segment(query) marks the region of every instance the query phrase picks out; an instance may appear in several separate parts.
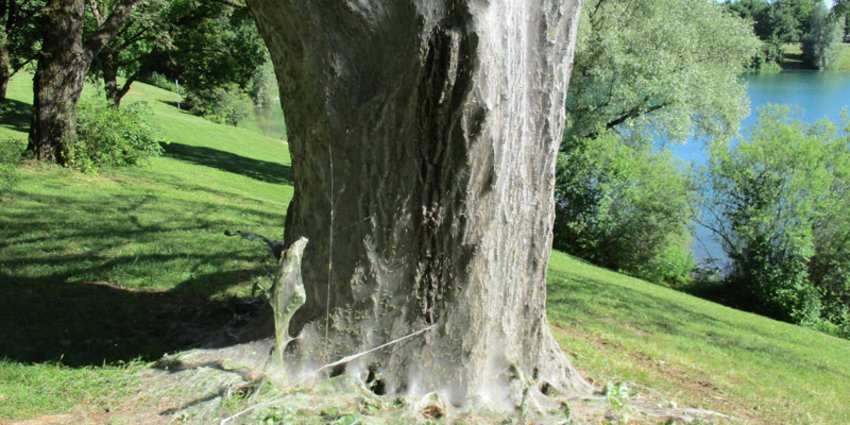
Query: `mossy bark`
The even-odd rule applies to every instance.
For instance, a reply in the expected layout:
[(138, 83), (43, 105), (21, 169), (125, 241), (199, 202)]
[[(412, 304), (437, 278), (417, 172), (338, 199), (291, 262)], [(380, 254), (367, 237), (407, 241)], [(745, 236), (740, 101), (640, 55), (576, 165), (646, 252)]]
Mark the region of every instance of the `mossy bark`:
[(248, 0), (270, 50), (282, 93), (295, 175), (295, 195), (287, 214), (286, 233), (287, 243), (304, 236), (312, 240), (302, 263), (308, 301), (295, 317), (294, 326), (304, 331), (302, 351), (325, 361), (356, 353), (436, 324), (431, 331), (350, 362), (346, 372), (381, 376), (386, 393), (425, 393), (440, 391), (454, 405), (468, 401), (495, 406), (520, 405), (530, 384), (535, 392), (559, 389), (571, 393), (585, 393), (589, 387), (572, 368), (551, 335), (546, 318), (546, 269), (551, 247), (555, 161), (565, 119), (565, 106), (580, 0), (501, 1), (457, 0), (340, 1)]

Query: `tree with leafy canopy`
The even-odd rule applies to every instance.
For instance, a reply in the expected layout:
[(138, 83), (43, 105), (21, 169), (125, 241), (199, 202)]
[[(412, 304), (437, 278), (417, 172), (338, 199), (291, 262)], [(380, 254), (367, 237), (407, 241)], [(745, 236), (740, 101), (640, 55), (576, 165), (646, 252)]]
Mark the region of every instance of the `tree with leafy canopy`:
[(129, 21), (135, 8), (148, 0), (117, 0), (99, 25), (89, 31), (85, 31), (85, 20), (86, 0), (49, 0), (39, 12), (38, 28), (40, 32), (41, 46), (38, 56), (38, 64), (34, 79), (34, 95), (33, 116), (27, 149), (36, 159), (49, 162), (64, 163), (63, 149), (72, 143), (75, 137), (76, 115), (76, 106), (83, 88), (85, 79), (94, 58)]
[(693, 132), (715, 136), (729, 135), (736, 131), (739, 121), (748, 111), (745, 89), (739, 77), (759, 45), (745, 21), (726, 12), (721, 5), (701, 0), (667, 0), (628, 2), (604, 0), (591, 0), (584, 3), (575, 60), (575, 70), (567, 102), (568, 116), (567, 144), (573, 138), (592, 137), (605, 130), (623, 133), (659, 134), (671, 141), (683, 141)]
[(687, 246), (690, 239), (688, 226), (689, 204), (692, 194), (684, 170), (654, 144), (652, 136), (659, 135), (671, 142), (682, 142), (691, 134), (726, 137), (735, 132), (739, 121), (747, 112), (746, 94), (739, 76), (758, 45), (746, 22), (725, 12), (722, 6), (699, 0), (664, 0), (652, 2), (621, 2), (597, 0), (584, 3), (573, 78), (567, 102), (568, 128), (562, 147), (563, 154), (559, 161), (556, 200), (555, 246), (592, 262), (655, 281), (679, 284), (687, 280), (692, 263)]
[[(107, 101), (114, 108), (119, 107), (121, 100), (129, 91), (133, 83), (146, 75), (154, 64), (163, 58), (163, 54), (171, 45), (170, 31), (175, 23), (169, 21), (168, 11), (173, 3), (167, 0), (149, 0), (137, 8), (130, 22), (109, 41), (100, 51), (93, 62), (92, 71), (102, 77)], [(93, 28), (103, 24), (107, 12), (111, 7), (111, 1), (90, 2), (89, 26)], [(118, 79), (119, 75), (124, 77), (123, 83), (119, 84)]]
[(839, 24), (839, 20), (831, 16), (825, 5), (819, 3), (810, 16), (809, 27), (802, 41), (802, 50), (804, 63), (811, 68), (822, 70), (827, 70), (834, 67), (837, 59), (841, 42), (842, 30)]
[(822, 4), (822, 0), (780, 0), (776, 1), (760, 0), (728, 0), (725, 4), (729, 11), (751, 22), (755, 33), (763, 43), (761, 52), (753, 57), (752, 68), (758, 71), (773, 70), (778, 71), (784, 59), (784, 43), (798, 43), (808, 31), (812, 13), (817, 6)]
[(387, 394), (439, 392), (451, 405), (479, 404), (514, 408), (554, 394), (586, 394), (590, 387), (571, 367), (552, 336), (545, 315), (546, 271), (551, 244), (555, 160), (564, 124), (564, 108), (580, 0), (508, 0), (488, 2), (460, 0), (369, 2), (309, 2), (290, 0), (248, 0), (273, 59), (285, 109), (294, 171), (295, 194), (288, 211), (285, 236), (288, 244), (304, 236), (311, 240), (302, 260), (307, 302), (293, 318), (293, 330), (302, 332), (297, 351), (309, 361), (340, 358), (425, 329), (425, 333), (339, 366), (335, 372), (374, 377)]
[[(259, 67), (268, 56), (253, 21), (245, 8), (234, 2), (216, 2), (192, 0), (150, 0), (137, 9), (131, 22), (102, 49), (94, 63), (93, 70), (103, 78), (107, 99), (112, 105), (117, 107), (134, 82), (155, 72), (180, 80), (193, 93), (208, 91), (234, 83), (244, 91)], [(93, 25), (101, 24), (103, 12), (92, 14)], [(124, 84), (118, 85), (118, 75), (124, 75)], [(101, 1), (100, 8), (108, 8), (107, 4)]]
[(190, 90), (198, 91), (235, 83), (242, 89), (246, 89), (260, 66), (269, 58), (255, 23), (248, 11), (244, 8), (232, 7), (230, 3), (202, 2), (195, 0), (183, 0), (176, 3), (172, 11), (180, 23), (172, 33), (173, 47), (169, 52), (169, 60), (164, 62), (157, 71), (175, 78), (179, 78)]

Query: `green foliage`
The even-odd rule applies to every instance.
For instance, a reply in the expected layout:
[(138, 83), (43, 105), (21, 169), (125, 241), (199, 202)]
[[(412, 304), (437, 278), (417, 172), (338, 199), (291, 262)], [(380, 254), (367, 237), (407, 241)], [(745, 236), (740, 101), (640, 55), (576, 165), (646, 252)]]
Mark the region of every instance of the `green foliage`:
[(619, 423), (627, 424), (629, 420), (629, 413), (633, 408), (631, 404), (631, 390), (626, 383), (618, 382), (616, 383), (608, 382), (604, 390), (606, 398), (613, 412), (619, 419)]
[(783, 44), (780, 38), (776, 37), (772, 37), (762, 42), (762, 47), (759, 53), (753, 57), (750, 67), (751, 71), (762, 72), (778, 72), (782, 70), (780, 63), (782, 63), (784, 56)]
[(158, 156), (163, 152), (157, 137), (157, 130), (151, 120), (152, 113), (150, 108), (145, 102), (137, 102), (119, 109), (112, 108), (103, 101), (83, 100), (78, 107), (77, 128), (77, 136), (75, 142), (66, 147), (66, 157), (70, 167), (87, 172), (97, 172), (101, 167), (108, 166), (123, 167), (143, 164), (150, 158)]
[(718, 3), (699, 0), (666, 0), (619, 2), (592, 0), (584, 2), (576, 50), (575, 63), (567, 101), (568, 117), (568, 138), (594, 136), (600, 128), (624, 130), (642, 133), (654, 132), (665, 136), (672, 141), (684, 141), (694, 130), (711, 135), (732, 134), (748, 111), (744, 87), (738, 76), (758, 50), (759, 44), (746, 21), (728, 13)]
[(279, 90), (277, 81), (273, 66), (269, 58), (263, 65), (259, 67), (252, 80), (250, 94), (255, 105), (258, 109), (279, 107)]
[[(165, 59), (164, 55), (172, 46), (171, 32), (177, 23), (171, 20), (170, 9), (173, 3), (169, 0), (147, 0), (142, 2), (134, 9), (132, 17), (127, 23), (124, 29), (109, 41), (104, 50), (114, 56), (115, 63), (120, 65), (120, 73), (126, 77), (137, 78), (147, 73), (157, 60)], [(95, 4), (100, 8), (99, 15), (105, 17), (109, 15), (114, 0), (102, 0)], [(88, 32), (96, 30), (99, 25), (91, 10), (87, 9), (86, 27)], [(96, 59), (93, 64), (92, 72), (99, 73), (101, 63)]]
[(158, 63), (154, 70), (173, 78), (179, 78), (181, 83), (193, 91), (206, 91), (232, 83), (247, 90), (258, 69), (268, 58), (265, 46), (253, 20), (246, 9), (235, 9), (216, 2), (200, 2), (196, 0), (176, 0), (171, 2), (169, 21), (176, 23), (170, 33), (172, 43), (168, 53), (169, 60)]
[(567, 152), (559, 156), (557, 168), (556, 193), (556, 217), (554, 241), (555, 247), (601, 265), (659, 282), (681, 284), (687, 281), (693, 261), (688, 250), (689, 234), (687, 227), (692, 195), (691, 183), (668, 152), (656, 152), (650, 147), (635, 149), (613, 134), (603, 133), (600, 137), (593, 139), (582, 139), (570, 144)]
[(850, 207), (850, 155), (847, 132), (839, 133), (830, 122), (822, 122), (807, 126), (792, 117), (787, 107), (769, 106), (762, 111), (756, 128), (749, 139), (729, 148), (721, 143), (712, 147), (708, 178), (710, 185), (707, 208), (715, 218), (709, 225), (721, 239), (723, 247), (732, 262), (732, 270), (727, 279), (728, 296), (734, 305), (791, 322), (812, 325), (822, 319), (842, 322), (850, 305), (850, 248), (846, 245), (850, 237), (850, 220), (846, 213)]
[(157, 72), (153, 72), (144, 80), (149, 84), (159, 88), (173, 92), (176, 92), (176, 87), (175, 82), (170, 80), (164, 75)]
[(192, 112), (218, 123), (222, 124), (237, 125), (242, 121), (252, 117), (253, 111), (253, 103), (249, 95), (236, 84), (231, 83), (209, 89), (190, 91), (185, 100)]
[(13, 188), (20, 178), (20, 173), (17, 166), (21, 159), (24, 143), (18, 139), (12, 138), (6, 138), (0, 141), (0, 195), (1, 195)]
[(826, 8), (822, 3), (818, 3), (818, 7), (815, 7), (810, 16), (808, 31), (802, 39), (802, 49), (804, 62), (808, 67), (820, 70), (826, 70), (833, 69), (837, 64), (837, 60), (841, 41), (842, 29), (837, 21), (831, 18)]
[(821, 0), (777, 0), (773, 1), (763, 0), (731, 0), (726, 3), (728, 10), (752, 22), (755, 34), (762, 40), (768, 40), (772, 38), (777, 38), (784, 43), (800, 41), (800, 37), (806, 32), (811, 15), (815, 8), (822, 4)]
[(10, 77), (36, 58), (40, 49), (39, 24), (39, 18), (38, 11), (45, 6), (45, 0), (18, 0), (14, 2), (0, 1), (0, 46), (8, 55), (8, 63), (1, 64), (9, 67), (5, 69), (0, 69), (3, 74), (2, 77)]
[(753, 57), (752, 70), (762, 72), (773, 72), (779, 70), (784, 61), (784, 57), (781, 46), (785, 43), (796, 43), (805, 40), (807, 34), (810, 30), (813, 15), (819, 9), (824, 9), (823, 2), (819, 0), (733, 0), (726, 3), (726, 7), (733, 13), (749, 21), (755, 34), (764, 42), (762, 51)]

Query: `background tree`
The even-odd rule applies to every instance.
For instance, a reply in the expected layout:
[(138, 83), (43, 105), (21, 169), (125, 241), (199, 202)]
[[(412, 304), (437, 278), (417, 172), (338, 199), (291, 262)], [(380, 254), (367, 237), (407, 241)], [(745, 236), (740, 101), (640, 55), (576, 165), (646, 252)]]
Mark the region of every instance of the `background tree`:
[[(130, 89), (133, 83), (148, 74), (156, 62), (164, 59), (165, 53), (171, 46), (171, 31), (175, 23), (170, 21), (169, 9), (175, 2), (164, 0), (147, 0), (136, 9), (131, 20), (100, 50), (93, 63), (92, 71), (102, 77), (107, 101), (115, 108), (119, 106), (122, 98)], [(111, 8), (111, 2), (102, 0), (98, 2), (91, 2), (90, 25), (93, 29), (104, 24), (106, 12)], [(121, 85), (118, 81), (119, 75), (124, 77)]]
[(651, 146), (633, 147), (614, 134), (604, 133), (596, 138), (579, 140), (568, 145), (566, 152), (559, 157), (557, 170), (556, 213), (554, 244), (556, 248), (588, 260), (596, 264), (651, 280), (675, 285), (687, 282), (693, 265), (689, 247), (690, 232), (687, 226), (690, 220), (692, 192), (691, 183), (668, 151), (656, 152)]
[(590, 0), (584, 4), (575, 61), (575, 70), (568, 100), (568, 139), (594, 136), (602, 129), (620, 132), (658, 133), (673, 141), (684, 141), (693, 130), (710, 135), (728, 135), (735, 131), (740, 120), (748, 111), (744, 87), (738, 77), (758, 47), (758, 42), (746, 22), (725, 12), (721, 5), (701, 0), (668, 0), (629, 2)]
[(75, 109), (94, 56), (121, 30), (131, 17), (133, 8), (146, 0), (118, 0), (102, 23), (90, 33), (85, 32), (85, 0), (49, 0), (40, 13), (39, 27), (42, 45), (38, 57), (38, 65), (34, 80), (34, 106), (27, 150), (33, 153), (37, 159), (50, 162), (64, 163), (63, 147), (71, 143), (75, 136)]
[(181, 25), (177, 26), (173, 36), (174, 44), (165, 67), (158, 71), (175, 78), (179, 78), (187, 89), (187, 103), (194, 112), (215, 121), (234, 125), (253, 112), (253, 104), (249, 95), (256, 76), (261, 74), (261, 66), (270, 59), (252, 17), (245, 9), (229, 7), (225, 4), (208, 2), (197, 4), (193, 1), (187, 1), (174, 10), (183, 16)]
[(9, 79), (34, 59), (37, 53), (39, 44), (37, 39), (36, 14), (44, 4), (44, 0), (0, 0), (0, 100), (5, 99)]
[(657, 134), (668, 141), (681, 142), (693, 134), (726, 137), (733, 133), (748, 110), (745, 90), (738, 76), (759, 45), (746, 21), (727, 12), (719, 4), (696, 0), (665, 0), (649, 2), (621, 2), (594, 0), (584, 3), (573, 78), (568, 99), (568, 130), (562, 146), (563, 155), (559, 162), (556, 199), (555, 247), (601, 265), (659, 282), (680, 284), (687, 280), (693, 263), (688, 248), (690, 238), (688, 228), (689, 201), (693, 196), (685, 170), (653, 141)]
[(839, 51), (842, 34), (842, 29), (839, 20), (835, 17), (831, 16), (825, 5), (819, 2), (810, 15), (809, 25), (808, 30), (802, 40), (802, 45), (803, 59), (806, 65), (812, 68), (820, 70), (827, 70), (834, 67)]
[[(136, 10), (131, 21), (102, 49), (93, 65), (93, 71), (103, 78), (107, 99), (116, 107), (135, 81), (149, 78), (154, 73), (164, 74), (173, 81), (179, 79), (193, 99), (230, 87), (236, 87), (237, 95), (245, 93), (259, 67), (268, 57), (255, 25), (247, 10), (235, 3), (192, 0), (149, 0)], [(92, 15), (93, 24), (97, 25), (103, 21), (103, 13)], [(224, 109), (227, 105), (216, 104), (208, 106), (212, 109)], [(118, 84), (118, 75), (125, 77), (122, 85)], [(100, 2), (100, 8), (109, 7), (106, 3)]]
[(344, 7), (334, 2), (250, 0), (251, 7), (273, 58), (285, 107), (294, 169), (295, 195), (287, 214), (285, 238), (289, 243), (305, 235), (311, 241), (302, 262), (308, 301), (295, 317), (295, 328), (303, 328), (302, 353), (333, 357), (359, 351), (426, 328), (427, 334), (370, 354), (347, 365), (347, 374), (371, 370), (388, 393), (444, 391), (449, 403), (472, 402), (502, 406), (520, 406), (524, 395), (536, 398), (554, 389), (576, 394), (589, 388), (571, 369), (550, 332), (545, 315), (546, 269), (551, 246), (555, 155), (562, 136), (565, 103), (579, 2), (562, 0), (478, 2), (458, 0), (362, 2)]

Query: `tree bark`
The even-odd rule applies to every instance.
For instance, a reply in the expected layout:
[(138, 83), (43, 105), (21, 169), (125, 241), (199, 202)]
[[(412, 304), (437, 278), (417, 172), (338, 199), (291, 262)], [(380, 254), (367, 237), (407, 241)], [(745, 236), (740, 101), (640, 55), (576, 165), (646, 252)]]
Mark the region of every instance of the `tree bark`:
[(14, 0), (0, 0), (0, 25), (4, 29), (0, 34), (0, 100), (5, 100), (7, 91), (8, 83), (12, 75), (10, 50), (8, 45), (10, 34), (14, 31), (17, 18), (18, 9)]
[(5, 100), (9, 81), (11, 77), (11, 69), (9, 52), (5, 42), (5, 40), (0, 39), (0, 100)]
[(103, 75), (105, 93), (107, 101), (111, 107), (116, 109), (120, 107), (120, 102), (122, 97), (120, 88), (119, 88), (117, 79), (118, 75), (118, 71), (115, 66), (114, 57), (113, 53), (107, 50), (103, 50), (98, 54), (98, 58), (101, 64), (101, 68)]
[(34, 105), (32, 123), (30, 129), (28, 150), (34, 152), (36, 159), (49, 162), (64, 163), (63, 146), (70, 144), (75, 136), (76, 122), (76, 104), (82, 91), (85, 76), (91, 63), (92, 57), (82, 44), (84, 17), (84, 0), (51, 0), (43, 11), (40, 24), (42, 29), (42, 47), (34, 80)]
[(388, 393), (425, 393), (438, 390), (454, 404), (518, 405), (526, 391), (584, 393), (589, 387), (572, 368), (551, 335), (545, 314), (547, 265), (551, 248), (555, 161), (562, 133), (580, 0), (504, 0), (496, 2), (465, 0), (330, 1), (248, 0), (274, 61), (285, 109), (295, 176), (295, 196), (287, 213), (286, 244), (305, 236), (312, 241), (303, 258), (307, 303), (295, 316), (293, 327), (303, 329), (302, 352), (324, 362), (376, 346), (435, 324), (434, 330), (351, 362), (345, 372), (380, 376)]

